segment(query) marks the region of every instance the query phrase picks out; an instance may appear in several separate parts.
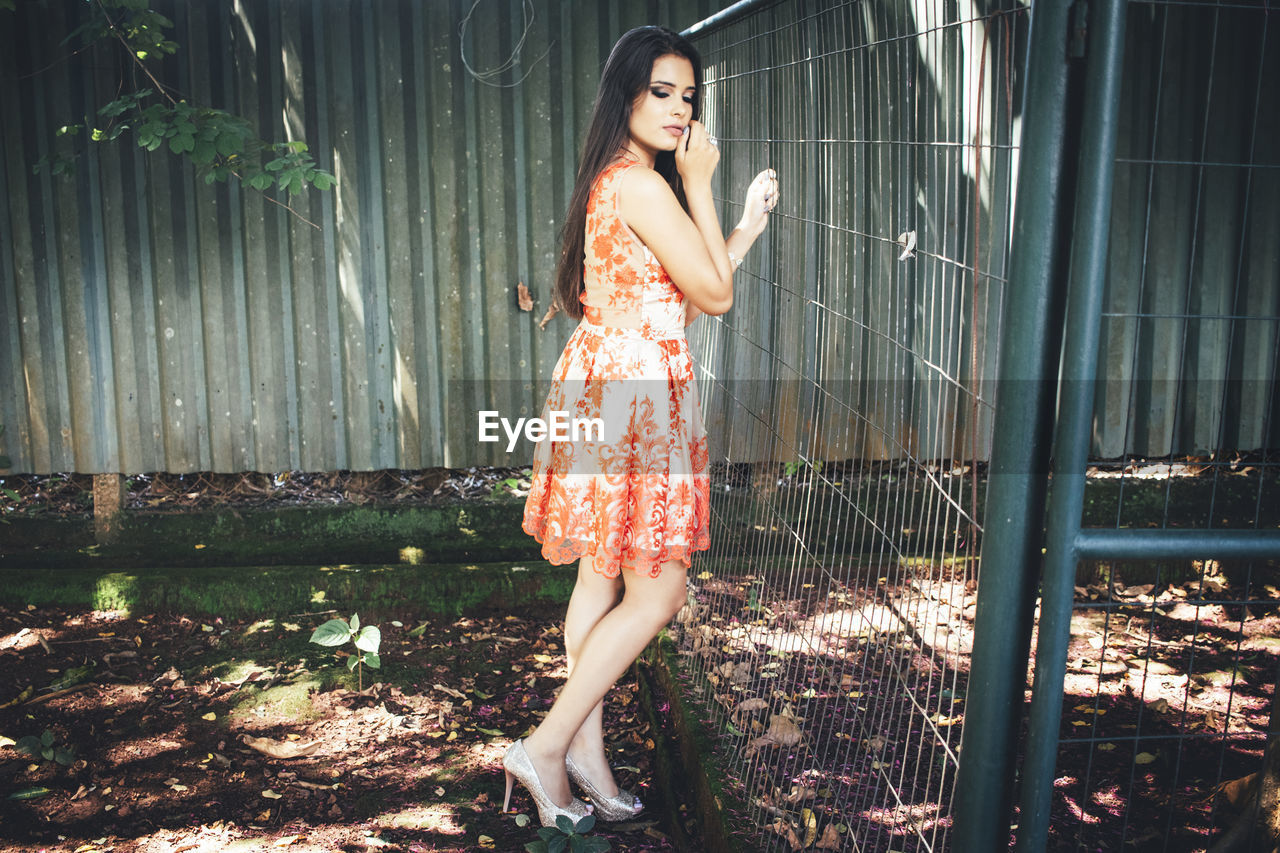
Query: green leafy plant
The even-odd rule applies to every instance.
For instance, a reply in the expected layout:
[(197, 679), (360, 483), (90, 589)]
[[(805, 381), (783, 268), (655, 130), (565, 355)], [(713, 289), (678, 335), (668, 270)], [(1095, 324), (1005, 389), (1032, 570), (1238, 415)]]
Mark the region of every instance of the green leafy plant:
[(358, 670), (358, 689), (363, 691), (362, 678), (363, 665), (368, 665), (374, 669), (380, 669), (380, 658), (378, 653), (381, 638), (380, 631), (376, 626), (370, 625), (361, 626), (358, 614), (353, 614), (349, 623), (341, 618), (332, 619), (318, 627), (311, 635), (310, 641), (323, 646), (332, 647), (340, 646), (350, 641), (355, 645), (355, 652), (348, 658), (348, 670)]
[(594, 826), (596, 819), (594, 815), (588, 815), (579, 820), (575, 825), (569, 816), (561, 815), (556, 818), (556, 826), (539, 828), (537, 832), (541, 840), (526, 843), (525, 850), (529, 853), (594, 853), (601, 853), (612, 849), (608, 840), (600, 837), (586, 837)]
[[(56, 126), (56, 138), (83, 138), (92, 143), (110, 143), (129, 130), (139, 148), (152, 152), (164, 146), (174, 155), (188, 158), (208, 184), (233, 178), (261, 193), (273, 188), (295, 195), (309, 185), (324, 191), (337, 184), (334, 175), (318, 167), (303, 141), (272, 142), (259, 138), (248, 120), (225, 110), (192, 104), (177, 97), (178, 91), (164, 84), (148, 64), (178, 52), (180, 46), (168, 36), (174, 25), (170, 19), (148, 7), (148, 0), (87, 0), (80, 15), (83, 21), (62, 43), (78, 43), (82, 49), (100, 41), (123, 49), (132, 72), (130, 79), (145, 77), (152, 86), (130, 90), (131, 84), (122, 79), (115, 88), (118, 96), (81, 122)], [(36, 174), (46, 171), (55, 176), (74, 173), (79, 151), (68, 157), (64, 146), (42, 157), (33, 169)], [(264, 196), (315, 227), (319, 227), (281, 200)], [(0, 0), (0, 10), (14, 11), (12, 2)]]
[(21, 738), (14, 744), (14, 749), (27, 754), (38, 760), (54, 761), (65, 766), (73, 764), (75, 753), (75, 747), (65, 748), (56, 744), (55, 736), (51, 730), (47, 730), (40, 736), (29, 735)]
[(490, 495), (495, 497), (515, 489), (519, 487), (520, 481), (518, 477), (510, 477), (498, 482), (492, 487)]
[(528, 480), (532, 475), (531, 469), (526, 469), (516, 476), (509, 477), (495, 483), (491, 489), (490, 496), (495, 497), (508, 493), (516, 493), (522, 486), (522, 480)]
[(784, 472), (787, 477), (793, 477), (807, 466), (811, 468), (814, 472), (820, 472), (824, 464), (822, 460), (807, 460), (801, 459), (796, 461), (790, 461), (784, 462)]

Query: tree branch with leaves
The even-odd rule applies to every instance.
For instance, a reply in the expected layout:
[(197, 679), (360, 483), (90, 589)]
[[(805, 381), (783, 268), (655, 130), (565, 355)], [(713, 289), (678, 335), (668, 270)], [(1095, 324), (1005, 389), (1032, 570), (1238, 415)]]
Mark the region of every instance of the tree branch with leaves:
[[(309, 185), (321, 190), (330, 189), (337, 181), (331, 173), (319, 168), (304, 141), (272, 142), (260, 138), (248, 120), (222, 109), (196, 105), (178, 97), (154, 73), (148, 63), (176, 53), (180, 46), (168, 36), (174, 22), (147, 6), (149, 0), (87, 0), (88, 18), (63, 41), (63, 45), (80, 41), (82, 50), (103, 41), (118, 45), (127, 54), (127, 63), (152, 85), (125, 92), (126, 82), (121, 79), (118, 97), (98, 108), (94, 125), (64, 124), (55, 131), (58, 137), (82, 136), (91, 143), (111, 143), (129, 131), (139, 147), (153, 152), (165, 145), (172, 154), (188, 158), (208, 185), (234, 178), (314, 227), (318, 227), (287, 204), (264, 193), (273, 188), (295, 195)], [(47, 155), (33, 166), (35, 173), (66, 174), (74, 171), (77, 156)], [(0, 9), (14, 11), (14, 0), (0, 0)]]

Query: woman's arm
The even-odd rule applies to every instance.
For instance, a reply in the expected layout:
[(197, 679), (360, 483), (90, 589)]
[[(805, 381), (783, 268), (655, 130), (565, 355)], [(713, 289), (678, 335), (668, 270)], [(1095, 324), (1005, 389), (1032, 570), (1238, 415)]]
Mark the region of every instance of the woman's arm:
[[(776, 205), (779, 193), (776, 174), (771, 168), (759, 173), (748, 188), (744, 204), (744, 211), (738, 225), (724, 241), (734, 273), (747, 252), (767, 226), (769, 213)], [(690, 301), (686, 301), (685, 326), (691, 324), (702, 312)]]
[(682, 157), (686, 196), (690, 213), (685, 212), (665, 179), (651, 169), (630, 169), (623, 177), (619, 187), (619, 206), (622, 217), (654, 255), (689, 302), (705, 313), (722, 314), (732, 305), (732, 269), (711, 197), (710, 178), (719, 155), (715, 148), (703, 139), (699, 145), (683, 140), (693, 147)]
[(732, 306), (732, 276), (738, 264), (730, 261), (730, 252), (739, 260), (764, 230), (768, 212), (777, 200), (776, 178), (771, 170), (762, 171), (749, 187), (743, 217), (727, 239), (722, 235), (709, 182), (719, 158), (719, 151), (708, 141), (704, 127), (693, 121), (687, 137), (676, 150), (677, 164), (684, 182), (689, 211), (687, 215), (664, 179), (653, 170), (629, 170), (621, 185), (619, 202), (622, 216), (660, 262), (692, 307), (686, 311), (686, 325), (700, 313), (723, 314)]

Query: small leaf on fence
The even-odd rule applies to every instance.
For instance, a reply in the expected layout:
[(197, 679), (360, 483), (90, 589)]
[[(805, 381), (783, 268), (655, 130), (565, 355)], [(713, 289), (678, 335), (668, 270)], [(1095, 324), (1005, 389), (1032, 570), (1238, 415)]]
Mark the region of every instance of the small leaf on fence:
[(1136, 755), (1134, 760), (1136, 764), (1143, 765), (1151, 764), (1156, 760), (1156, 756), (1154, 754), (1147, 752), (1141, 752)]
[(917, 243), (917, 234), (915, 230), (901, 233), (895, 241), (903, 250), (898, 259), (900, 262), (914, 256)]
[(517, 291), (518, 305), (521, 311), (529, 312), (533, 310), (534, 301), (530, 292), (523, 282), (518, 282)]

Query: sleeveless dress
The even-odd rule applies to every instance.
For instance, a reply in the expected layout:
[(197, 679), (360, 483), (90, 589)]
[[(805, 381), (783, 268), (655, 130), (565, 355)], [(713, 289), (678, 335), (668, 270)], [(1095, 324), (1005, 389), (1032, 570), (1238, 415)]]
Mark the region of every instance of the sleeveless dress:
[(584, 273), (583, 316), (555, 367), (543, 419), (557, 412), (578, 423), (594, 425), (537, 443), (522, 528), (542, 544), (542, 556), (558, 566), (592, 555), (594, 571), (615, 578), (625, 569), (656, 578), (665, 562), (676, 559), (688, 568), (692, 553), (708, 548), (709, 495), (708, 446), (694, 380), (693, 364), (684, 332), (685, 300), (655, 257), (624, 222), (618, 209), (618, 184), (637, 162), (618, 159), (599, 174), (587, 202)]

